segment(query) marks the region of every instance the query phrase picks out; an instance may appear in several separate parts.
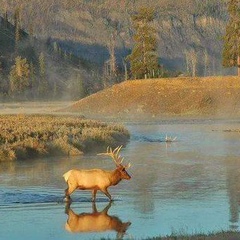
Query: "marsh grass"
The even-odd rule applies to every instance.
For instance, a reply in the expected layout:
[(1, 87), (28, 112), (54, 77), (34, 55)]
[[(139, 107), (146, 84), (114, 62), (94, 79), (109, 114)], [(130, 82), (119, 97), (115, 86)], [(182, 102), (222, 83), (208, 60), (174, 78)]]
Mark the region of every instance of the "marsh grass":
[[(240, 239), (240, 232), (230, 231), (221, 231), (221, 232), (205, 234), (186, 235), (178, 234), (177, 235), (173, 234), (169, 236), (159, 237), (140, 238), (132, 238), (134, 237), (129, 238), (125, 238), (123, 239), (136, 240), (236, 240)], [(101, 238), (101, 240), (110, 240), (110, 238)]]
[(91, 151), (97, 148), (103, 149), (109, 146), (115, 147), (120, 144), (125, 144), (129, 137), (129, 133), (122, 125), (112, 125), (97, 121), (84, 119), (74, 116), (28, 115), (2, 115), (0, 118), (0, 161), (8, 161), (18, 159), (24, 159), (42, 156), (59, 155), (78, 155), (88, 151)]
[(240, 232), (230, 231), (219, 231), (221, 232), (205, 234), (185, 235), (180, 234), (178, 235), (172, 234), (174, 235), (163, 237), (157, 237), (147, 238), (144, 240), (235, 240), (240, 239)]

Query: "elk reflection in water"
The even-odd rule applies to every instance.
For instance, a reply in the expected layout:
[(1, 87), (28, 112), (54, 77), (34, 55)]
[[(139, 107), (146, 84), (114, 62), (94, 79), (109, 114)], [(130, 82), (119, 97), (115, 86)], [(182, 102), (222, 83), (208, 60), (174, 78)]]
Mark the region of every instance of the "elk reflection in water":
[(84, 213), (77, 214), (70, 208), (70, 204), (66, 204), (66, 214), (68, 215), (68, 219), (65, 225), (65, 229), (70, 232), (73, 233), (78, 233), (97, 232), (112, 231), (116, 231), (117, 233), (117, 238), (122, 238), (131, 224), (131, 222), (122, 222), (118, 217), (109, 215), (108, 212), (111, 206), (111, 202), (101, 211), (99, 212), (96, 207), (96, 205), (93, 201), (92, 206), (92, 211), (91, 213), (87, 213), (83, 212)]

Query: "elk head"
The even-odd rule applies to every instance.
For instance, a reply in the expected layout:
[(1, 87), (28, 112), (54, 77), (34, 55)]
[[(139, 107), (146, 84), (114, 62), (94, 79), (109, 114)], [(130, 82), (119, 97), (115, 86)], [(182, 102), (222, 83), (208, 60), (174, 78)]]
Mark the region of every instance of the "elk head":
[(127, 173), (126, 169), (130, 168), (131, 166), (131, 164), (129, 162), (127, 165), (123, 165), (122, 163), (124, 159), (124, 157), (121, 157), (119, 153), (122, 147), (122, 146), (123, 145), (119, 146), (113, 150), (112, 149), (111, 147), (107, 147), (107, 152), (105, 153), (101, 153), (97, 155), (106, 155), (111, 157), (116, 165), (116, 170), (120, 173), (121, 177), (121, 179), (125, 179), (127, 180), (131, 179), (131, 176)]

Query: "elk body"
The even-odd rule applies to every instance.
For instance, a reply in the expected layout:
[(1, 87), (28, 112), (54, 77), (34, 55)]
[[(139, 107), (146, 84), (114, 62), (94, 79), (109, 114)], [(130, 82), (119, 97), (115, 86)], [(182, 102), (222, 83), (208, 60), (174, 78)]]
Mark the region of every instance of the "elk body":
[(114, 216), (110, 216), (108, 213), (109, 208), (111, 207), (111, 203), (109, 203), (100, 213), (97, 209), (95, 203), (93, 203), (92, 208), (92, 213), (85, 213), (77, 214), (68, 206), (66, 209), (66, 214), (68, 215), (68, 219), (65, 225), (65, 229), (70, 232), (74, 233), (93, 232), (116, 231), (118, 236), (118, 239), (124, 235), (131, 224), (130, 222), (122, 222), (118, 217)]
[(65, 201), (71, 201), (70, 195), (77, 189), (82, 190), (92, 190), (92, 201), (95, 202), (96, 198), (97, 191), (101, 191), (108, 197), (111, 202), (112, 199), (110, 194), (108, 191), (108, 187), (116, 185), (123, 179), (129, 180), (132, 177), (127, 173), (126, 169), (130, 167), (130, 163), (126, 166), (122, 165), (123, 159), (119, 154), (122, 146), (120, 146), (113, 150), (108, 147), (106, 153), (102, 153), (98, 155), (106, 155), (112, 157), (116, 165), (116, 169), (110, 171), (99, 169), (79, 170), (73, 169), (65, 173), (63, 176), (65, 180), (69, 187), (65, 190)]

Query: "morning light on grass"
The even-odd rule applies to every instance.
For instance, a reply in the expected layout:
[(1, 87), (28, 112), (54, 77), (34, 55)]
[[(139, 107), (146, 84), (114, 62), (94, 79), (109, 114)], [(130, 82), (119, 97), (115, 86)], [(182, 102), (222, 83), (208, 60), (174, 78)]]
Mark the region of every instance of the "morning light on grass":
[(127, 240), (240, 240), (240, 47), (240, 0), (123, 0), (119, 1), (105, 0), (98, 1), (54, 0), (0, 0), (0, 213), (0, 240), (76, 240), (120, 239)]

